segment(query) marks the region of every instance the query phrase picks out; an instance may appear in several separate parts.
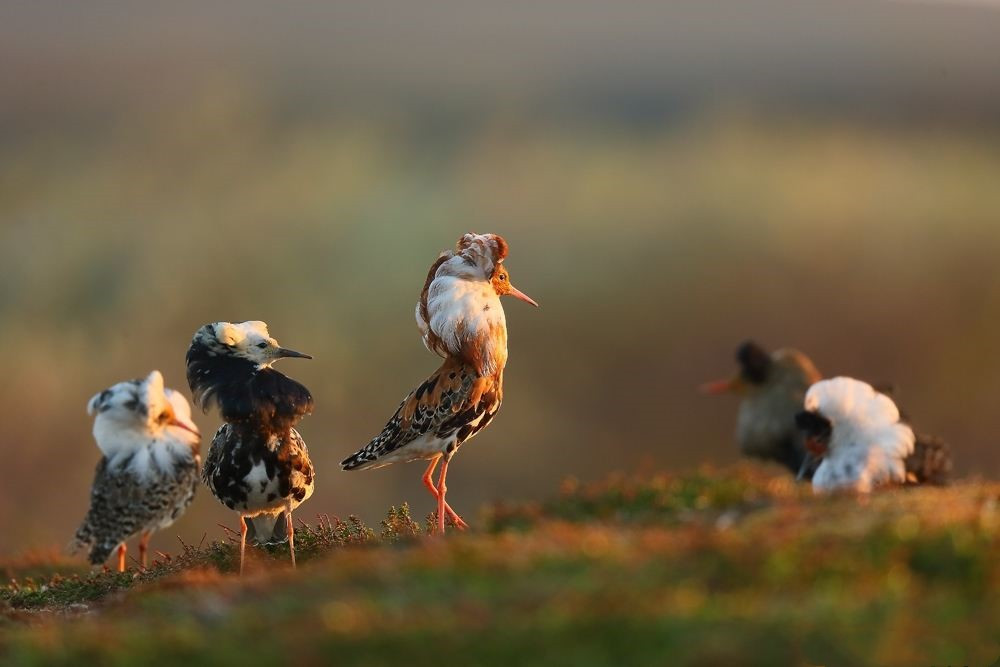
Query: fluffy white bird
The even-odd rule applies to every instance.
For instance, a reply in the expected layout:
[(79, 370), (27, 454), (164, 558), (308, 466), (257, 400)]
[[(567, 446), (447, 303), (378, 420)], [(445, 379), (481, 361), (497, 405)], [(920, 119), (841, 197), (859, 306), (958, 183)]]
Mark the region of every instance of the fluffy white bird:
[(844, 490), (867, 493), (879, 486), (905, 483), (907, 479), (906, 459), (914, 452), (915, 437), (912, 429), (900, 421), (900, 413), (894, 402), (868, 384), (852, 378), (840, 377), (818, 382), (808, 389), (804, 403), (805, 410), (796, 416), (797, 425), (806, 433), (808, 450), (822, 459), (811, 481), (816, 492)]
[(118, 549), (118, 571), (125, 571), (126, 540), (141, 534), (139, 545), (140, 561), (145, 568), (148, 539), (152, 532), (169, 526), (181, 515), (193, 500), (198, 481), (200, 434), (191, 419), (190, 405), (184, 395), (165, 387), (161, 372), (154, 370), (146, 378), (121, 382), (95, 395), (88, 403), (88, 412), (95, 417), (93, 435), (103, 455), (97, 467), (92, 487), (90, 508), (75, 537), (74, 547), (89, 547), (89, 559), (92, 564), (101, 564), (113, 550)]

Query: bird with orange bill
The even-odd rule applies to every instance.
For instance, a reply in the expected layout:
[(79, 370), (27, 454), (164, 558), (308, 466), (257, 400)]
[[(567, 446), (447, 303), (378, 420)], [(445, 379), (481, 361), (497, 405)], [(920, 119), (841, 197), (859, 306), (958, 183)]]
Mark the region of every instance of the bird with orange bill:
[(730, 393), (741, 397), (737, 418), (736, 439), (743, 454), (750, 457), (777, 462), (802, 478), (809, 478), (816, 463), (808, 456), (805, 437), (795, 424), (794, 417), (802, 408), (805, 395), (810, 386), (822, 378), (811, 360), (803, 353), (793, 349), (780, 349), (770, 353), (753, 341), (746, 341), (737, 348), (736, 354), (739, 370), (730, 378), (708, 383), (702, 386), (702, 392), (714, 395)]
[[(744, 455), (778, 462), (795, 472), (799, 480), (811, 480), (822, 461), (826, 451), (817, 449), (814, 438), (812, 449), (806, 434), (796, 423), (796, 418), (811, 387), (823, 379), (810, 358), (798, 350), (786, 348), (769, 353), (756, 343), (747, 340), (738, 348), (736, 356), (740, 369), (732, 378), (703, 385), (702, 390), (709, 394), (735, 393), (741, 397), (737, 421), (736, 436)], [(913, 446), (904, 458), (907, 483), (942, 485), (948, 482), (953, 464), (950, 446), (941, 437), (917, 432)], [(881, 394), (890, 394), (890, 390), (881, 385), (875, 388)], [(902, 423), (909, 425), (909, 419), (903, 414)]]
[(112, 552), (117, 550), (117, 570), (125, 571), (126, 541), (139, 535), (139, 564), (145, 568), (149, 540), (152, 533), (169, 526), (183, 514), (194, 498), (197, 487), (200, 462), (200, 432), (191, 419), (190, 403), (181, 393), (165, 387), (162, 374), (155, 369), (147, 377), (118, 383), (96, 394), (88, 403), (88, 412), (95, 416), (93, 434), (102, 455), (95, 472), (88, 511), (74, 538), (73, 549), (88, 547), (90, 562), (95, 565), (103, 563)]
[[(537, 303), (512, 285), (504, 261), (508, 253), (508, 243), (499, 235), (468, 233), (459, 239), (455, 250), (442, 253), (430, 268), (416, 307), (416, 320), (426, 348), (445, 359), (441, 367), (406, 397), (380, 433), (365, 446), (342, 462), (343, 470), (378, 468), (393, 463), (421, 460), (430, 461), (421, 480), (437, 503), (437, 529), (439, 534), (444, 534), (446, 518), (462, 530), (468, 526), (446, 501), (446, 478), (449, 464), (459, 447), (485, 428), (497, 414), (503, 399), (503, 373), (508, 357), (506, 320), (500, 297), (511, 296), (537, 307)], [(441, 467), (437, 482), (433, 482), (433, 474), (439, 463)]]

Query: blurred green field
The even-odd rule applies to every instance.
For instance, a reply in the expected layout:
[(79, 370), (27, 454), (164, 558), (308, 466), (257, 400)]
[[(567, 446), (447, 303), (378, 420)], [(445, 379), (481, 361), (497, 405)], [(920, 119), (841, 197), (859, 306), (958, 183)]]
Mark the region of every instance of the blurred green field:
[(772, 665), (992, 665), (1000, 655), (1000, 559), (1000, 484), (966, 482), (947, 489), (902, 490), (877, 494), (866, 503), (850, 497), (818, 498), (770, 468), (743, 466), (731, 470), (705, 469), (681, 475), (615, 476), (597, 485), (566, 481), (559, 494), (543, 502), (485, 507), (469, 533), (430, 538), (400, 509), (375, 529), (328, 519), (298, 531), (302, 566), (295, 573), (287, 567), (287, 553), (254, 551), (248, 576), (242, 581), (232, 573), (237, 550), (231, 541), (192, 546), (144, 573), (71, 576), (66, 563), (36, 555), (0, 565), (18, 583), (0, 590), (0, 661), (9, 665), (132, 664), (375, 664)]
[[(1000, 444), (994, 417), (1000, 389), (1000, 88), (998, 3), (767, 0), (484, 3), (369, 1), (362, 3), (65, 3), (37, 0), (0, 10), (0, 328), (5, 373), (0, 388), (0, 576), (0, 664), (382, 664), (995, 665), (1000, 655), (998, 512)], [(159, 367), (171, 387), (185, 390), (183, 353), (198, 326), (219, 320), (265, 319), (280, 342), (316, 358), (278, 366), (311, 389), (317, 410), (300, 424), (317, 470), (316, 494), (299, 511), (302, 568), (292, 574), (280, 549), (258, 553), (244, 582), (232, 576), (234, 549), (221, 528), (235, 518), (202, 488), (188, 512), (151, 545), (171, 556), (145, 574), (89, 576), (82, 561), (61, 554), (85, 511), (97, 458), (84, 405), (100, 389)], [(735, 467), (735, 401), (700, 396), (695, 387), (733, 371), (733, 348), (745, 338), (808, 351), (822, 372), (888, 384), (917, 429), (951, 442), (958, 486), (879, 494), (865, 505), (848, 498), (818, 499), (769, 468)], [(477, 527), (470, 534), (428, 539), (422, 518), (432, 505), (415, 465), (342, 475), (337, 464), (378, 432), (401, 398), (437, 366), (418, 339), (412, 309), (432, 260), (466, 231), (497, 232), (509, 240), (512, 281), (542, 305), (507, 304), (510, 348), (503, 411), (451, 464), (449, 501)], [(194, 415), (207, 441), (220, 423), (215, 413)]]
[[(0, 322), (8, 355), (1, 399), (13, 418), (0, 422), (6, 460), (17, 471), (0, 490), (0, 525), (18, 540), (0, 540), (0, 554), (65, 543), (81, 518), (96, 455), (84, 406), (91, 395), (114, 382), (160, 368), (171, 386), (184, 389), (183, 355), (193, 331), (205, 321), (265, 319), (281, 342), (315, 355), (315, 362), (284, 362), (282, 369), (311, 388), (318, 408), (301, 426), (319, 473), (316, 495), (305, 511), (360, 515), (370, 523), (403, 493), (419, 493), (419, 471), (401, 467), (342, 476), (336, 464), (377, 432), (403, 395), (436, 366), (418, 339), (411, 311), (429, 264), (465, 230), (502, 232), (511, 244), (509, 266), (515, 283), (542, 303), (540, 311), (507, 304), (511, 352), (503, 414), (456, 462), (453, 491), (458, 506), (475, 506), (508, 496), (538, 497), (564, 474), (596, 479), (610, 460), (626, 471), (651, 464), (666, 469), (735, 460), (733, 402), (700, 397), (697, 384), (731, 371), (733, 346), (749, 335), (770, 346), (795, 345), (811, 353), (822, 371), (891, 383), (917, 427), (952, 441), (959, 474), (998, 475), (1000, 461), (992, 416), (1000, 383), (1000, 279), (994, 260), (1000, 245), (1000, 136), (985, 130), (906, 126), (732, 109), (643, 126), (515, 111), (451, 116), (297, 112), (241, 86), (219, 86), (202, 96), (111, 116), (115, 122), (22, 132), (0, 154)], [(176, 528), (189, 542), (229, 515), (204, 493)], [(195, 416), (207, 438), (218, 425), (217, 415)], [(34, 494), (40, 470), (57, 494)], [(31, 512), (22, 511), (17, 499), (31, 496)]]

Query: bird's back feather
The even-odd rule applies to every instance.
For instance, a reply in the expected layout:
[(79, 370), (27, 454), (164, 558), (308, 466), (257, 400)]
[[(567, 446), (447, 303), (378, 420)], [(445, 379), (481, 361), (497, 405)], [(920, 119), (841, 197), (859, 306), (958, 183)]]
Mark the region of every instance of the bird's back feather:
[(193, 500), (197, 487), (200, 458), (196, 455), (188, 460), (178, 460), (170, 472), (159, 471), (141, 478), (132, 471), (126, 462), (113, 466), (106, 457), (102, 457), (97, 466), (91, 492), (90, 508), (75, 537), (73, 548), (90, 548), (89, 557), (91, 564), (101, 564), (119, 544), (138, 534), (168, 526), (180, 516)]
[[(388, 461), (386, 457), (411, 445), (413, 459), (427, 458), (445, 452), (443, 448), (450, 446), (456, 448), (484, 428), (496, 414), (502, 401), (502, 373), (492, 376), (480, 376), (473, 366), (459, 359), (449, 357), (438, 370), (407, 396), (381, 432), (364, 447), (340, 463), (345, 470), (376, 467), (399, 460), (396, 456)], [(415, 448), (418, 442), (427, 447)]]

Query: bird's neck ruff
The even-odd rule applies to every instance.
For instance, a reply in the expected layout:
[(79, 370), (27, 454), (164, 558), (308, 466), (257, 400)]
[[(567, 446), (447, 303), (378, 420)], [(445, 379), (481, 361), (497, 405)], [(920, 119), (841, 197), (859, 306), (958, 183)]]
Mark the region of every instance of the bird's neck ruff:
[(490, 281), (490, 276), (496, 265), (490, 255), (479, 255), (473, 260), (460, 253), (449, 252), (442, 255), (431, 268), (416, 308), (416, 320), (426, 347), (443, 358), (457, 358), (473, 365), (481, 376), (496, 376), (502, 372), (507, 360), (507, 333), (504, 309)]
[(905, 478), (904, 459), (913, 452), (915, 439), (912, 429), (900, 421), (899, 411), (894, 402), (865, 383), (849, 378), (836, 378), (815, 383), (808, 392), (805, 401), (805, 408), (828, 419), (832, 426), (828, 452), (813, 479), (814, 488), (820, 491), (849, 486), (866, 492), (878, 484), (889, 482), (902, 483)]
[(257, 428), (276, 433), (286, 432), (305, 415), (311, 413), (314, 401), (307, 388), (270, 367), (262, 367), (244, 358), (223, 355), (195, 341), (187, 352), (187, 377), (195, 402), (206, 412), (213, 403), (218, 405), (224, 421), (231, 423), (252, 422)]

